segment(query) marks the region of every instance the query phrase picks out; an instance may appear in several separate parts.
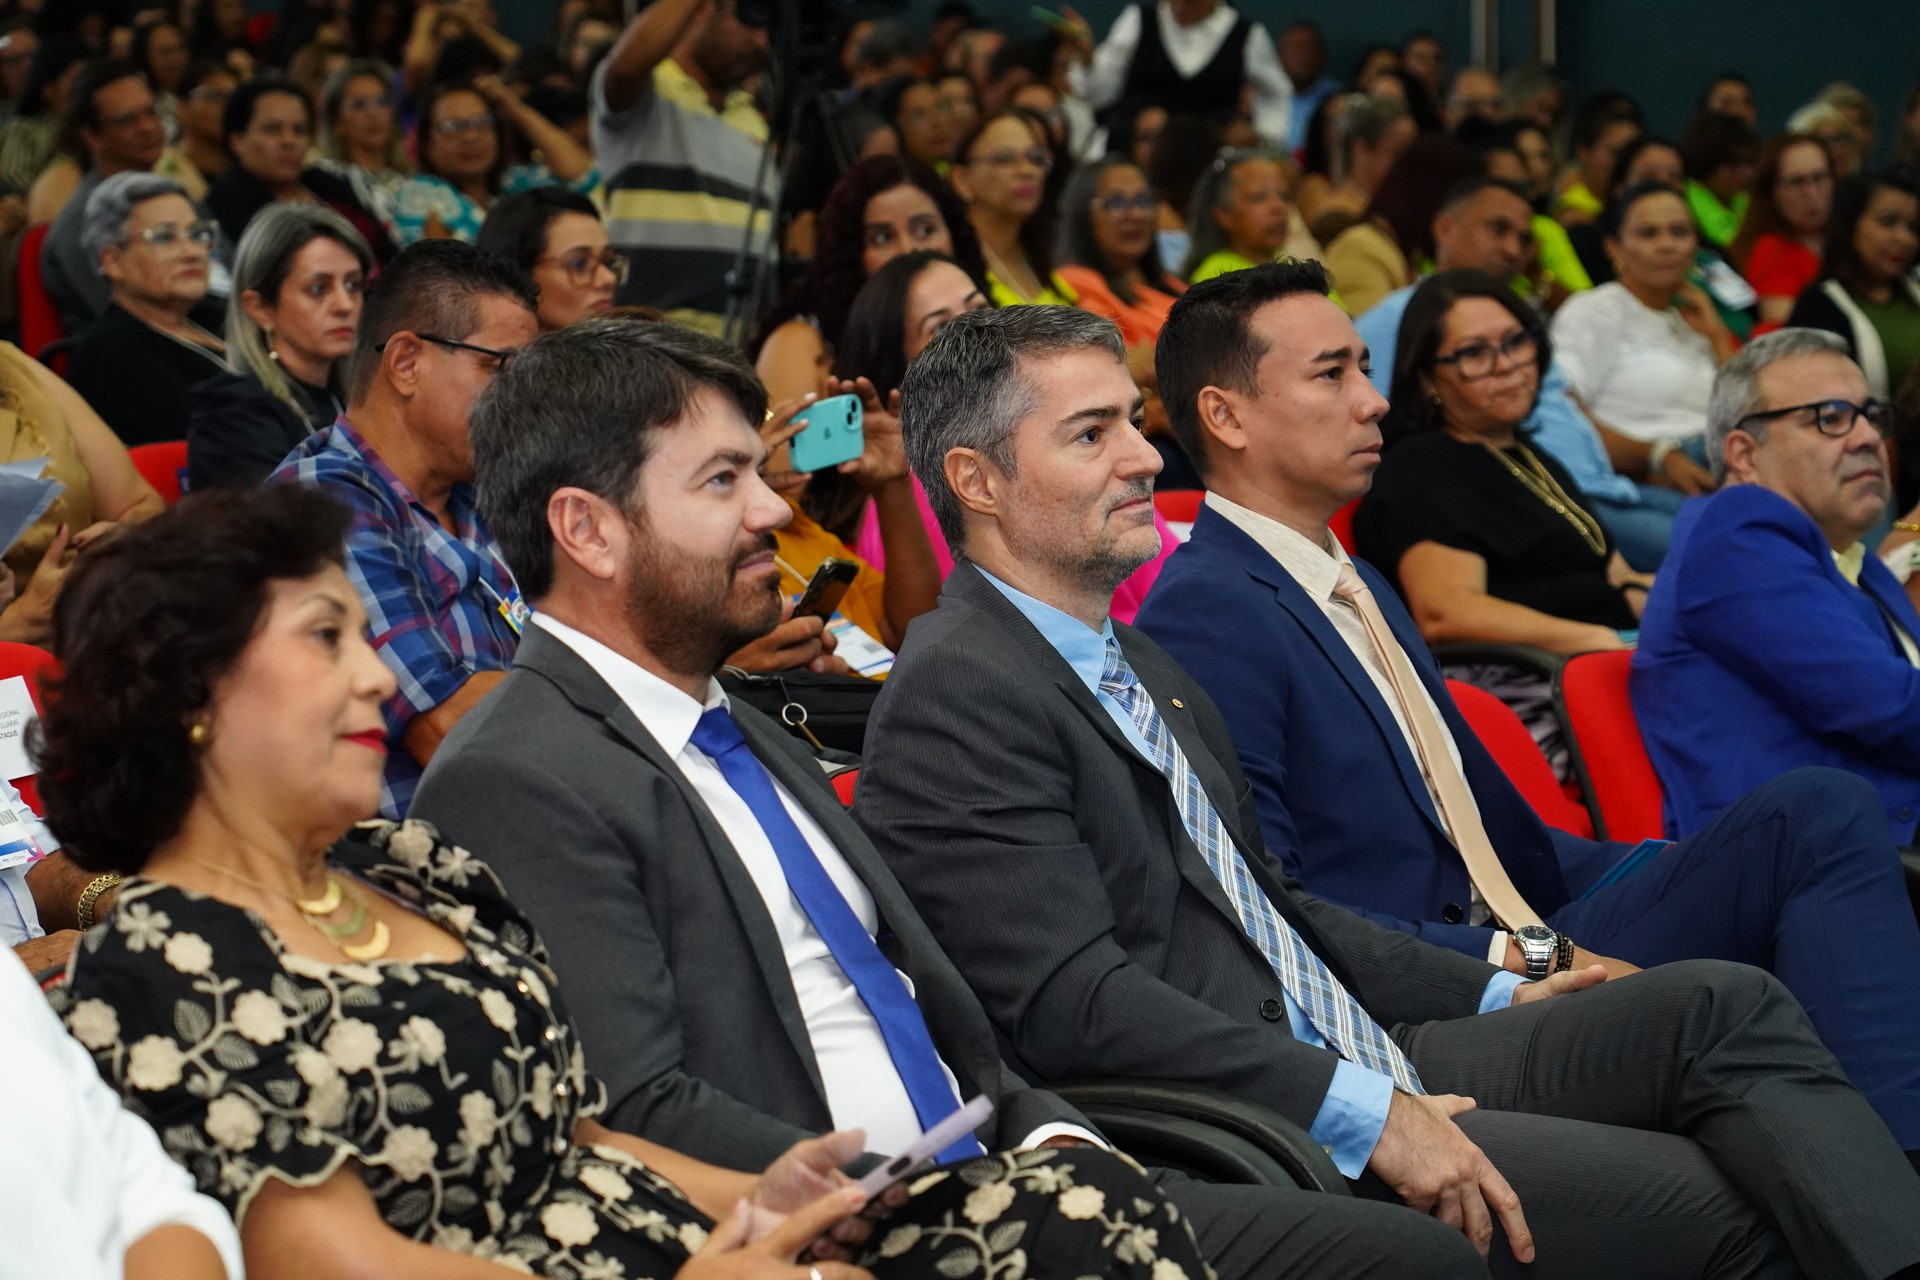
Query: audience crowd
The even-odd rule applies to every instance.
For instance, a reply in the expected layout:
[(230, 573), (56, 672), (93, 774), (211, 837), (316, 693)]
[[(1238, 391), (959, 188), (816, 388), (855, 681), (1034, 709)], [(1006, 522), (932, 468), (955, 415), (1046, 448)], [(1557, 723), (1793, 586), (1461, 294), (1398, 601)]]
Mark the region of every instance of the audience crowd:
[[(1627, 91), (1578, 92), (1546, 63), (1474, 67), (1428, 31), (1366, 47), (1343, 77), (1318, 26), (1218, 0), (1139, 0), (1098, 28), (1066, 5), (1001, 24), (944, 0), (925, 30), (853, 7), (740, 0), (559, 0), (540, 40), (506, 35), (495, 0), (0, 1), (0, 668), (15, 762), (0, 807), (0, 1022), (18, 1098), (0, 1116), (0, 1277), (542, 1276), (558, 1280), (1278, 1280), (1282, 1277), (1920, 1277), (1920, 271), (1920, 88), (1885, 103), (1838, 79), (1804, 103), (1706, 66), (1690, 117), (1657, 120)], [(1287, 1177), (1249, 1176), (1245, 1134), (1286, 1151)], [(915, 1145), (972, 1099), (971, 1125)]]

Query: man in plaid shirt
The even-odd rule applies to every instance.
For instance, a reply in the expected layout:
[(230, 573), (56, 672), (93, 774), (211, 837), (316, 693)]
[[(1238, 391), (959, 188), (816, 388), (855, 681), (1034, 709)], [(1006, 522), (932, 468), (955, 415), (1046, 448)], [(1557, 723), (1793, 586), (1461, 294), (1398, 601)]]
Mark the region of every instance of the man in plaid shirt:
[(308, 437), (276, 470), (271, 481), (310, 484), (334, 496), (354, 512), (347, 543), (347, 571), (368, 614), (371, 641), (399, 682), (384, 709), (390, 740), (380, 814), (402, 818), (425, 765), (452, 725), (500, 680), (512, 663), (524, 610), (515, 584), (474, 504), (468, 418), (474, 400), (501, 367), (537, 333), (534, 288), (519, 268), (454, 241), (423, 241), (400, 253), (369, 288), (350, 368), (349, 409), (332, 427)]

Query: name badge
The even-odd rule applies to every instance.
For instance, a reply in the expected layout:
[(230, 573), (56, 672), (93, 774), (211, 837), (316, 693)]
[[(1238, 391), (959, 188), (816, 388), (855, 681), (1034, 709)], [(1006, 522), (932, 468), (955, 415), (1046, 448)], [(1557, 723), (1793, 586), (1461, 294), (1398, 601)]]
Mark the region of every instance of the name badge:
[(500, 598), (496, 607), (497, 611), (516, 636), (521, 635), (524, 627), (533, 615), (530, 607), (525, 603), (517, 587), (508, 596)]
[(872, 678), (884, 675), (890, 671), (895, 659), (894, 653), (858, 626), (836, 612), (825, 628), (836, 637), (835, 655), (843, 659), (859, 675)]
[(18, 813), (10, 806), (0, 805), (0, 870), (33, 863), (45, 856)]

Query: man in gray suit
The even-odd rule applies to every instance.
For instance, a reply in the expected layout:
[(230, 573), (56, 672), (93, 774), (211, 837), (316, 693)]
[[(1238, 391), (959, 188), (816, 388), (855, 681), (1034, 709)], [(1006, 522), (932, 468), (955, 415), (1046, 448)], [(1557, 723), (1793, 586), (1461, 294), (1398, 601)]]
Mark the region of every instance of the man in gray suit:
[[(1530, 984), (1478, 960), (1390, 931), (1303, 892), (1265, 852), (1250, 790), (1217, 706), (1159, 647), (1106, 615), (1113, 588), (1155, 552), (1150, 493), (1160, 460), (1136, 428), (1140, 406), (1117, 331), (1108, 322), (1065, 308), (1021, 307), (956, 318), (910, 367), (901, 395), (908, 456), (959, 559), (936, 611), (913, 624), (875, 713), (854, 811), (998, 1027), (1014, 1067), (1032, 1080), (1111, 1075), (1207, 1084), (1275, 1108), (1323, 1141), (1359, 1195), (1430, 1212), (1474, 1241), (1495, 1273), (1547, 1276), (1887, 1276), (1920, 1263), (1920, 1179), (1781, 985), (1759, 970), (1714, 961), (1677, 964), (1609, 983), (1597, 964)], [(1303, 375), (1339, 385), (1365, 376), (1350, 324), (1302, 339)]]
[[(473, 432), (479, 504), (534, 614), (503, 685), (464, 718), (435, 755), (411, 810), (490, 863), (547, 940), (592, 1066), (609, 1090), (608, 1124), (731, 1168), (758, 1169), (797, 1139), (833, 1128), (865, 1128), (871, 1154), (895, 1154), (966, 1097), (985, 1093), (998, 1107), (969, 1152), (1072, 1148), (1016, 1158), (1054, 1160), (1078, 1182), (1105, 1180), (1110, 1214), (1158, 1216), (1161, 1235), (1189, 1224), (1222, 1278), (1469, 1275), (1480, 1271), (1472, 1250), (1440, 1225), (1383, 1206), (1276, 1188), (1210, 1186), (1168, 1174), (1155, 1177), (1174, 1204), (1107, 1154), (1087, 1120), (1054, 1095), (1029, 1088), (1005, 1066), (986, 1015), (804, 748), (769, 719), (729, 702), (710, 677), (724, 655), (774, 624), (781, 605), (771, 534), (791, 513), (759, 477), (765, 393), (741, 356), (714, 340), (673, 326), (613, 318), (583, 322), (531, 344), (494, 382), (475, 409)], [(1073, 1253), (1085, 1197), (1060, 1207), (1027, 1271), (1056, 1277), (1123, 1272), (1155, 1247), (1145, 1235), (1107, 1232), (1092, 1257)], [(952, 1217), (966, 1188), (953, 1178), (898, 1211), (910, 1222)], [(1030, 1248), (994, 1229), (979, 1247)], [(1053, 1205), (1035, 1183), (1020, 1194)]]

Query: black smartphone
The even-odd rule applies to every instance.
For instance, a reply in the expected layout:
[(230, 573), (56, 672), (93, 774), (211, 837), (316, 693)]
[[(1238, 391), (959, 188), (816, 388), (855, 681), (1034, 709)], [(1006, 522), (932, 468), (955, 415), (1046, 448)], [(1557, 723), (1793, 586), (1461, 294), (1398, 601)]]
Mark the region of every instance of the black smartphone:
[(830, 618), (859, 572), (859, 565), (853, 561), (830, 557), (821, 562), (794, 609), (794, 617), (812, 616), (824, 620)]

